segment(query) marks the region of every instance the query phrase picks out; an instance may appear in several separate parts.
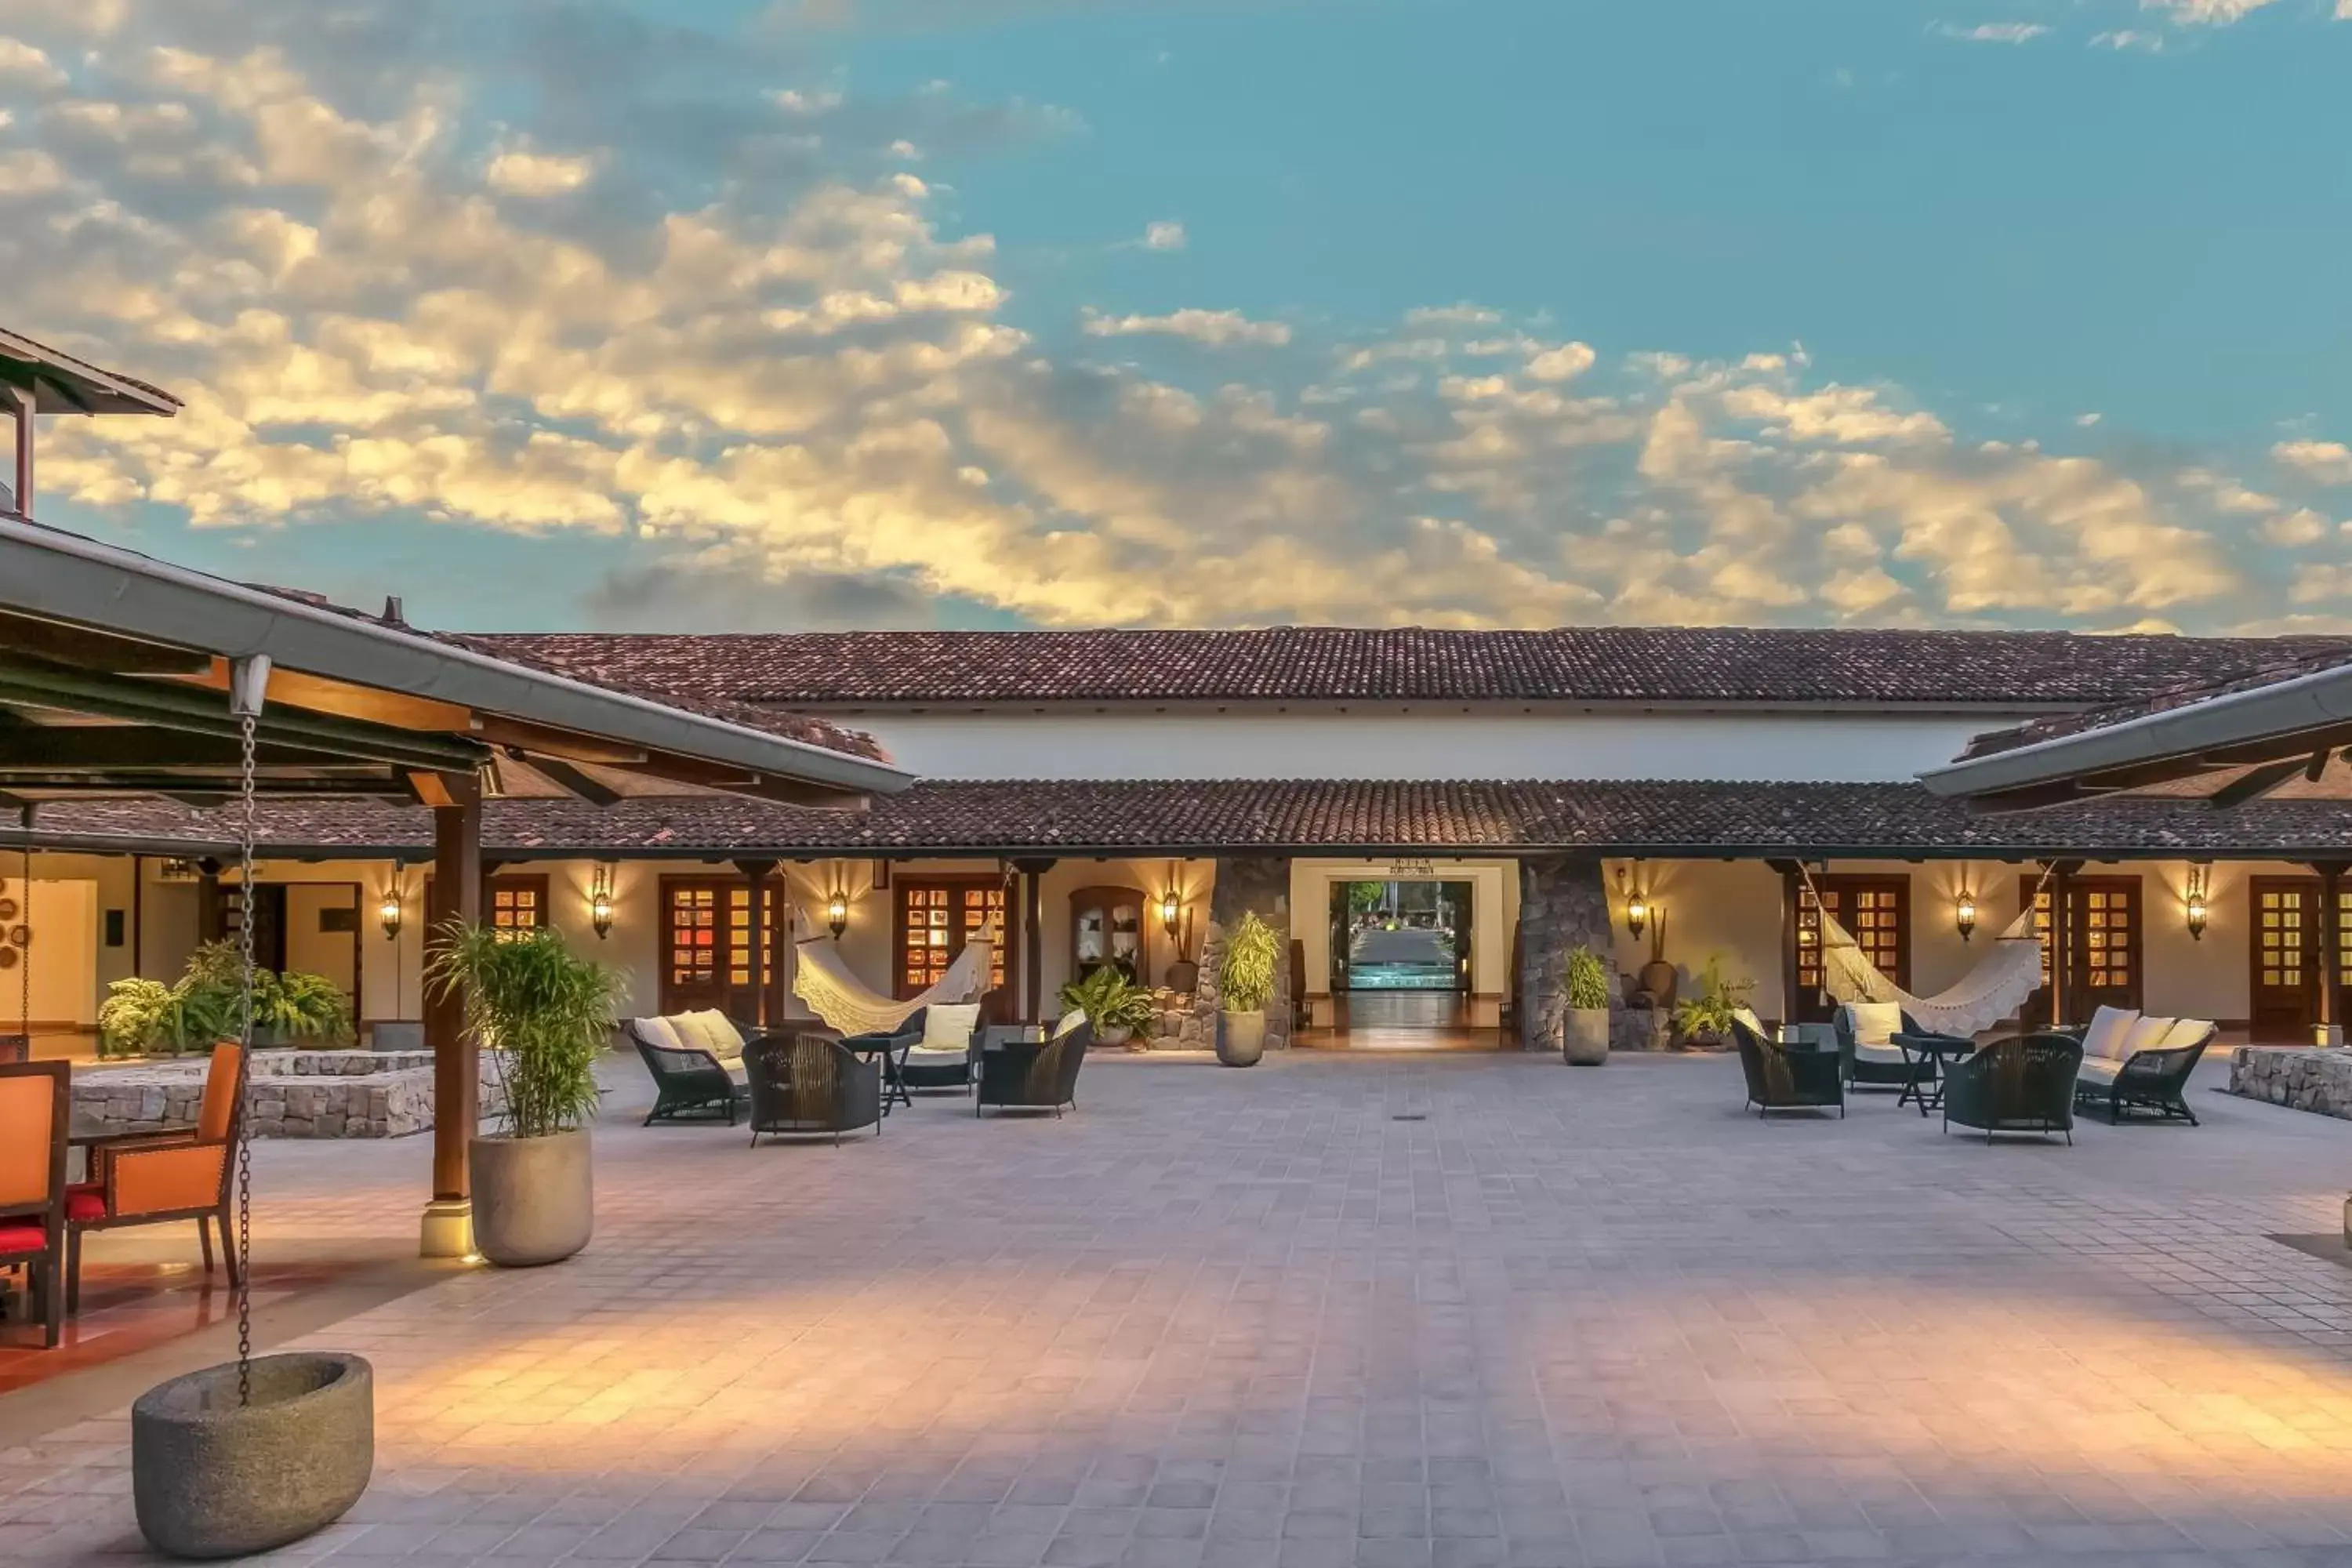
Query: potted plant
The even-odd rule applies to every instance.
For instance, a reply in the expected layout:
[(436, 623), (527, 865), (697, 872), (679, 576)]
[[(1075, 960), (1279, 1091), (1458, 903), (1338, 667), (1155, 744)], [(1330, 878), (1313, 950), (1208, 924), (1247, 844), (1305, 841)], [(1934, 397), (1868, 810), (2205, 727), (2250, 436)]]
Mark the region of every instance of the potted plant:
[(1157, 1016), (1150, 992), (1130, 981), (1116, 964), (1106, 963), (1061, 989), (1058, 996), (1064, 1007), (1080, 1012), (1094, 1025), (1094, 1042), (1106, 1047), (1129, 1045), (1137, 1030), (1150, 1027)]
[(276, 1044), (308, 1043), (329, 1048), (341, 1048), (354, 1039), (348, 999), (341, 987), (323, 975), (299, 972), (272, 974), (265, 971), (256, 975), (255, 1026), (257, 1037), (266, 1037)]
[(1746, 1006), (1748, 995), (1754, 988), (1753, 981), (1731, 982), (1722, 973), (1720, 954), (1711, 955), (1698, 978), (1697, 994), (1677, 1003), (1673, 1013), (1675, 1029), (1684, 1046), (1707, 1049), (1721, 1048), (1729, 1037), (1734, 1015)]
[(521, 933), (452, 920), (427, 968), (427, 984), (463, 998), (468, 1039), (491, 1055), (507, 1100), (501, 1132), (474, 1136), (469, 1144), (476, 1250), (494, 1264), (520, 1268), (560, 1261), (584, 1247), (593, 1229), (593, 1172), (587, 1121), (598, 1105), (593, 1064), (615, 1028), (623, 988), (615, 972), (572, 954), (560, 931), (550, 929)]
[(1224, 1066), (1253, 1067), (1262, 1058), (1266, 1024), (1265, 1009), (1274, 994), (1280, 943), (1274, 931), (1254, 912), (1247, 912), (1227, 936), (1220, 967), (1221, 1025), (1217, 1050)]
[(1563, 1061), (1569, 1065), (1601, 1065), (1606, 1061), (1610, 1047), (1611, 1016), (1607, 972), (1601, 959), (1581, 944), (1569, 953), (1566, 962), (1566, 1010), (1563, 1027)]

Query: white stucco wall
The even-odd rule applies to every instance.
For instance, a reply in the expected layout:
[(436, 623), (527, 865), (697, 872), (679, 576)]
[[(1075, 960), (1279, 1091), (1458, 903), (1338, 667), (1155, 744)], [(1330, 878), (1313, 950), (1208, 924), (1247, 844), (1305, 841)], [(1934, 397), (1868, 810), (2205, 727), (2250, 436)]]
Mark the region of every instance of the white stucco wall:
[(875, 734), (900, 764), (923, 776), (956, 779), (1168, 779), (1328, 778), (1401, 779), (1736, 779), (1834, 782), (1908, 782), (1923, 769), (1948, 762), (1977, 733), (2026, 718), (2021, 714), (1828, 716), (1804, 713), (1477, 712), (1391, 710), (1347, 712), (1128, 711), (858, 713), (843, 721)]

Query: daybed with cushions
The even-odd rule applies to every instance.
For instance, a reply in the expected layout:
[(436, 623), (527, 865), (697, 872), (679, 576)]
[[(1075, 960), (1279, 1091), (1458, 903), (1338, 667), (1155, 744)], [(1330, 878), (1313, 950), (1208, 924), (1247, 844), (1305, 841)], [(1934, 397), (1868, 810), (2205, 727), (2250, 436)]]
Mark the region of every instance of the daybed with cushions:
[(1996, 1132), (2063, 1133), (2070, 1145), (2076, 1071), (2082, 1060), (2082, 1044), (2066, 1034), (2041, 1033), (1994, 1041), (1948, 1068), (1943, 1100), (1944, 1131), (1956, 1126), (1984, 1131), (1989, 1144)]
[(742, 1061), (744, 1037), (726, 1016), (714, 1011), (627, 1019), (622, 1024), (654, 1079), (657, 1098), (645, 1123), (690, 1117), (723, 1118), (732, 1127), (745, 1093), (746, 1073)]
[(2120, 1121), (2135, 1108), (2198, 1125), (2198, 1120), (2184, 1100), (2189, 1077), (2217, 1032), (2215, 1024), (2202, 1019), (2155, 1017), (2102, 1005), (2081, 1035), (2083, 1061), (2074, 1093), (2085, 1104), (2105, 1103), (2112, 1120)]

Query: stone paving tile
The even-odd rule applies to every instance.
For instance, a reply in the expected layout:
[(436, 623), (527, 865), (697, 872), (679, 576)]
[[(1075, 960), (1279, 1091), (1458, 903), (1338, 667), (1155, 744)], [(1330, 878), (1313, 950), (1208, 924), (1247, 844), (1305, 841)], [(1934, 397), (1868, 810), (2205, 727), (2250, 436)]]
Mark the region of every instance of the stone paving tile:
[[(974, 1121), (958, 1100), (928, 1100), (863, 1143), (750, 1148), (723, 1128), (636, 1128), (628, 1075), (598, 1136), (598, 1237), (588, 1253), (555, 1269), (467, 1273), (337, 1325), (313, 1342), (368, 1354), (379, 1373), (378, 1479), (348, 1521), (271, 1560), (307, 1564), (788, 1563), (954, 1568), (1652, 1568), (1710, 1563), (2352, 1565), (2352, 1274), (2265, 1239), (2338, 1224), (2352, 1126), (2195, 1091), (2204, 1128), (2082, 1128), (2075, 1145), (1969, 1142), (1876, 1099), (1842, 1122), (1742, 1117), (1735, 1062), (1638, 1058), (1573, 1072), (1539, 1058), (1274, 1058), (1254, 1073), (1113, 1057), (1089, 1066), (1077, 1116)], [(0, 1450), (0, 1561), (28, 1567), (134, 1556), (123, 1412)], [(260, 1247), (327, 1230), (406, 1244), (427, 1151), (411, 1142), (341, 1150), (333, 1164), (263, 1146)]]

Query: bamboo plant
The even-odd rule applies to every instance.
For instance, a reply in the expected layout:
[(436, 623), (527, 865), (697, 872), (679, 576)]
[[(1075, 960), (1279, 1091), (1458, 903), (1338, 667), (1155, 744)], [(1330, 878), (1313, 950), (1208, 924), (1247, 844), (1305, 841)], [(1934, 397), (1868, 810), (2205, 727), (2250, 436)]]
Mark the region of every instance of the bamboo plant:
[(599, 1099), (592, 1066), (615, 1029), (625, 985), (614, 970), (572, 954), (560, 931), (549, 929), (520, 933), (454, 919), (444, 926), (425, 974), (439, 994), (462, 997), (469, 1039), (490, 1055), (507, 1100), (502, 1125), (516, 1138), (543, 1137), (577, 1130), (593, 1114)]

